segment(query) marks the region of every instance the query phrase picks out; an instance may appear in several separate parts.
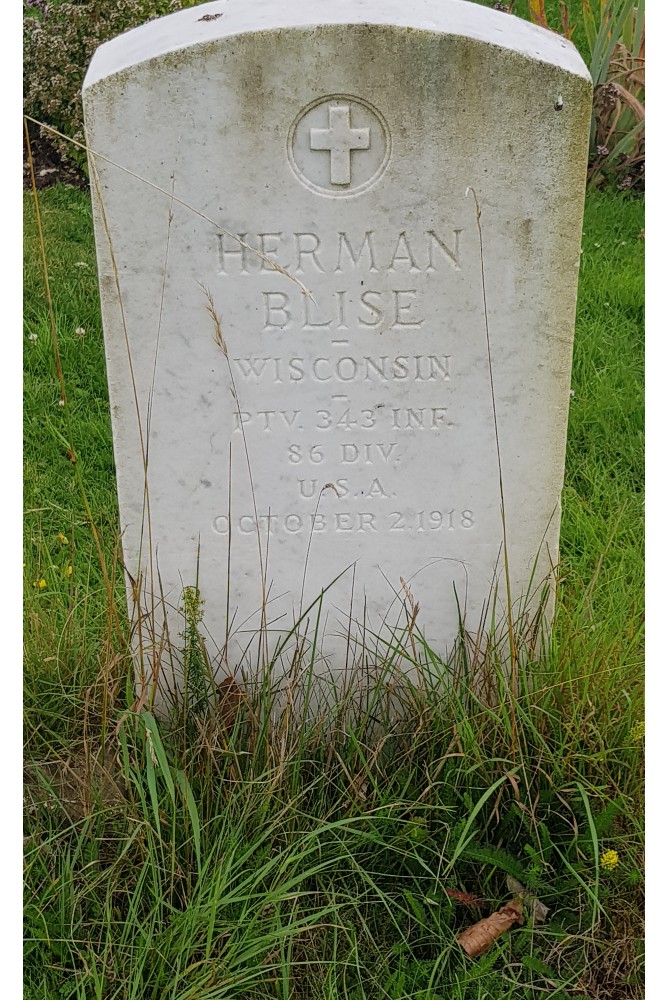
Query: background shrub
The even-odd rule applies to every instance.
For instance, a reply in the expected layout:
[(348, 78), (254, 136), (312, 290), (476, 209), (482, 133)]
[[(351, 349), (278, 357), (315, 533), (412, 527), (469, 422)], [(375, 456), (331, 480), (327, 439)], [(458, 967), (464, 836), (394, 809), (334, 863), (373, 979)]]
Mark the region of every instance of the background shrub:
[[(32, 0), (24, 4), (24, 113), (80, 142), (84, 142), (83, 117), (81, 89), (86, 71), (95, 49), (104, 42), (151, 19), (194, 5), (194, 0), (79, 0), (66, 2)], [(87, 165), (85, 152), (42, 128), (41, 133), (56, 149), (63, 161), (86, 171)]]

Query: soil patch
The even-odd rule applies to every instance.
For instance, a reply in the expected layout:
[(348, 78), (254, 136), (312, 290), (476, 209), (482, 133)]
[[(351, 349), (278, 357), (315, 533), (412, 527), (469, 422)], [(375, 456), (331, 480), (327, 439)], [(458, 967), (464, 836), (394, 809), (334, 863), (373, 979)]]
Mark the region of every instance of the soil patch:
[[(68, 164), (64, 164), (61, 157), (46, 137), (34, 132), (29, 135), (35, 175), (36, 189), (41, 190), (57, 183), (64, 183), (82, 189), (88, 188), (88, 181), (81, 170)], [(31, 187), (31, 178), (27, 147), (24, 134), (23, 149), (23, 188), (28, 191)]]

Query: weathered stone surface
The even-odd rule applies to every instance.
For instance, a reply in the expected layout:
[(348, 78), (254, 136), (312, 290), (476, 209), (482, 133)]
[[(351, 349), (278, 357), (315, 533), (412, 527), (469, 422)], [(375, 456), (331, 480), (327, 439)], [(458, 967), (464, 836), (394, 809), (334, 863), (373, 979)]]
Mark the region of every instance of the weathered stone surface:
[[(98, 49), (85, 80), (84, 99), (93, 181), (96, 233), (124, 550), (128, 571), (142, 574), (142, 604), (147, 610), (166, 601), (172, 642), (184, 628), (177, 610), (184, 586), (200, 586), (213, 662), (253, 669), (264, 604), (271, 648), (328, 585), (319, 622), (320, 669), (344, 666), (347, 638), (386, 648), (390, 627), (406, 623), (404, 579), (419, 605), (417, 623), (435, 650), (445, 655), (458, 631), (459, 608), (475, 632), (497, 577), (503, 540), (497, 446), (501, 457), (513, 601), (524, 598), (546, 578), (557, 554), (591, 89), (585, 65), (570, 42), (518, 19), (458, 0), (312, 0), (308, 3), (226, 0), (177, 13), (119, 37)], [(498, 435), (494, 425), (490, 371), (493, 375)]]

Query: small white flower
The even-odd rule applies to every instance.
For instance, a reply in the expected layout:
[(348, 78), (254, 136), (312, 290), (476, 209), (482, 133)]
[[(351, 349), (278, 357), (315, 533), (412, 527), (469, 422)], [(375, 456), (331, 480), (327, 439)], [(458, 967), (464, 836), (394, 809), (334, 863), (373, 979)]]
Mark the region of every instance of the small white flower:
[(28, 340), (35, 342), (38, 340), (38, 336), (36, 333), (32, 333), (28, 335)]
[(58, 406), (63, 407), (65, 406), (65, 402), (62, 398), (58, 400)]
[(77, 263), (76, 261), (74, 266), (81, 268), (87, 268), (90, 266), (84, 261), (78, 261)]
[(75, 329), (75, 334), (79, 336), (84, 336), (86, 331), (83, 327), (80, 326)]

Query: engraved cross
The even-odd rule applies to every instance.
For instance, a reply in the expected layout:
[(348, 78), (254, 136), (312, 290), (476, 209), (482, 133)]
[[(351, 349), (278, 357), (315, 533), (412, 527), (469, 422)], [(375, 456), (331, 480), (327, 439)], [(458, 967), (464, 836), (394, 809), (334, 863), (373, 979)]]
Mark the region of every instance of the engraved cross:
[(350, 106), (329, 106), (329, 129), (310, 128), (310, 150), (326, 150), (331, 152), (330, 167), (330, 176), (331, 184), (340, 185), (348, 185), (351, 181), (351, 151), (368, 149), (370, 145), (370, 131), (369, 127), (353, 129), (350, 126)]

